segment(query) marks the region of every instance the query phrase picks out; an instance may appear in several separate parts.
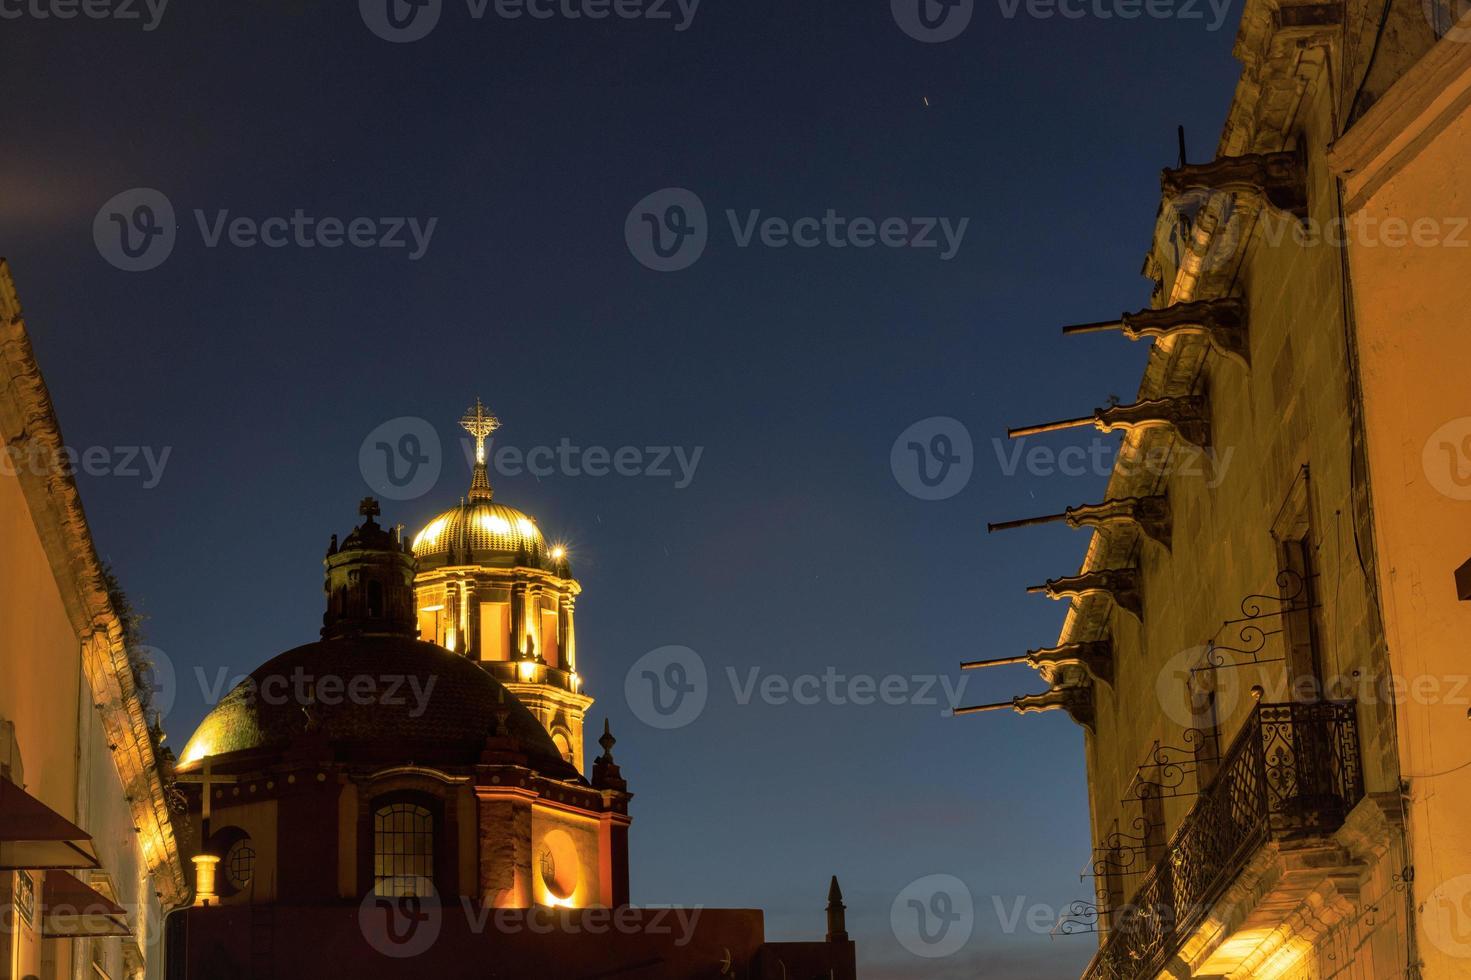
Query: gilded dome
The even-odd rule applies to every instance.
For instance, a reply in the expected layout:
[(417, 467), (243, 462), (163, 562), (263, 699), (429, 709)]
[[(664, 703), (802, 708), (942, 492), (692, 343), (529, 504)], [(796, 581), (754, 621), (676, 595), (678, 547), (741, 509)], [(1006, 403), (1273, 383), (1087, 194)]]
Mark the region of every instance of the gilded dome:
[(489, 482), (485, 439), (501, 425), (478, 400), (461, 421), (461, 425), (476, 439), (476, 456), (467, 500), (431, 519), (415, 537), (411, 546), (421, 571), (445, 566), (462, 565), (539, 567), (566, 573), (565, 556), (561, 549), (546, 544), (534, 518), (516, 509), (493, 501), (494, 493)]
[(445, 565), (472, 564), (521, 564), (539, 567), (548, 562), (550, 549), (546, 544), (534, 518), (514, 508), (485, 499), (471, 499), (432, 518), (412, 540), (412, 549), (418, 561), (420, 570)]

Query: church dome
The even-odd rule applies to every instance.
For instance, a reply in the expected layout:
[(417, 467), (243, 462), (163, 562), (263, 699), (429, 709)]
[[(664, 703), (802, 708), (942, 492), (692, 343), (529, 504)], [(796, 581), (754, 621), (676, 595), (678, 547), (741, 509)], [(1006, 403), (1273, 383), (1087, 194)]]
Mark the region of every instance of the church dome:
[(287, 651), (259, 667), (208, 714), (184, 748), (179, 766), (189, 770), (208, 755), (216, 766), (269, 760), (282, 755), (316, 751), (328, 753), (330, 761), (371, 765), (413, 765), (459, 768), (479, 764), (488, 748), (543, 775), (557, 779), (582, 781), (575, 768), (564, 760), (550, 736), (528, 708), (479, 665), (435, 645), (400, 636), (366, 635), (322, 640)]
[(473, 498), (430, 519), (412, 541), (412, 549), (421, 569), (443, 565), (466, 564), (493, 564), (517, 562), (537, 566), (542, 564), (549, 550), (534, 519), (520, 510), (482, 498)]
[(430, 519), (413, 539), (411, 546), (420, 572), (444, 566), (461, 565), (541, 567), (556, 571), (566, 558), (561, 549), (547, 545), (534, 518), (519, 510), (493, 501), (494, 492), (489, 482), (485, 439), (501, 425), (478, 400), (461, 421), (461, 426), (475, 438), (476, 457), (468, 499)]

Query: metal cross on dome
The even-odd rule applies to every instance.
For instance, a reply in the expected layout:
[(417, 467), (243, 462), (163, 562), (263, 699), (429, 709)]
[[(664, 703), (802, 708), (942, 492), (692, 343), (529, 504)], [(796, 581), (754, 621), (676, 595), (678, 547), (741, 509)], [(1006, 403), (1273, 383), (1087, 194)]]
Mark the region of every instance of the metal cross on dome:
[(489, 412), (477, 397), (475, 404), (460, 421), (460, 425), (476, 439), (476, 461), (480, 464), (485, 464), (485, 439), (500, 427), (500, 421), (494, 414)]

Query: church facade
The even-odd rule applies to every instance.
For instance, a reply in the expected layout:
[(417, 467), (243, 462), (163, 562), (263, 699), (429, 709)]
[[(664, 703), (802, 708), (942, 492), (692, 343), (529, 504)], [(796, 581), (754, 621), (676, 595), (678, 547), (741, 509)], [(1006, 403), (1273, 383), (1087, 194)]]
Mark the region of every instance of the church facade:
[(358, 524), (340, 541), (333, 535), (324, 559), (325, 614), (319, 638), (266, 661), (211, 711), (180, 754), (179, 772), (192, 833), (193, 903), (169, 919), (170, 980), (315, 977), (344, 970), (377, 977), (503, 977), (622, 975), (645, 977), (854, 977), (856, 964), (835, 879), (827, 892), (827, 935), (814, 942), (767, 943), (759, 909), (641, 908), (630, 904), (630, 787), (613, 755), (615, 741), (605, 722), (591, 769), (583, 768), (583, 718), (591, 700), (577, 671), (573, 605), (579, 590), (564, 550), (546, 542), (532, 517), (494, 500), (486, 470), (483, 441), (496, 424), (479, 403), (463, 423), (478, 440), (469, 497), (410, 536), (378, 523), (378, 503), (363, 500)]

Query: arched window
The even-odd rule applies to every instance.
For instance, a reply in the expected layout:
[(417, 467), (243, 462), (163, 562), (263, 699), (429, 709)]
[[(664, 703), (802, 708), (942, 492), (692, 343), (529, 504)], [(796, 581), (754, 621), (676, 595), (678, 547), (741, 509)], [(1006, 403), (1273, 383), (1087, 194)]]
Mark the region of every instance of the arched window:
[(559, 729), (552, 733), (552, 737), (554, 744), (562, 758), (568, 762), (575, 762), (571, 746), (570, 736), (564, 731)]
[(220, 861), (216, 871), (215, 891), (223, 898), (229, 898), (249, 889), (254, 876), (256, 857), (255, 845), (248, 833), (240, 827), (231, 825), (215, 831), (206, 844), (206, 852), (218, 856)]
[(434, 816), (428, 808), (409, 802), (394, 802), (379, 807), (374, 814), (374, 860), (375, 894), (381, 896), (413, 896), (426, 897), (433, 894), (434, 848)]

